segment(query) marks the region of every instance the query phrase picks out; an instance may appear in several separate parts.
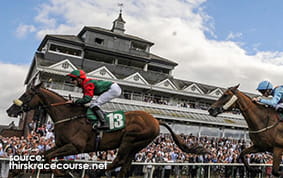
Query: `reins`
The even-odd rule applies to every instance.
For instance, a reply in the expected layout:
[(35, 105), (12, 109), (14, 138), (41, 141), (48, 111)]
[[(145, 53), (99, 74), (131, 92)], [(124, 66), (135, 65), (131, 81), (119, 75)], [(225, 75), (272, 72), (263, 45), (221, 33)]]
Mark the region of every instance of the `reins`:
[(42, 107), (44, 108), (47, 108), (59, 106), (68, 104), (70, 103), (62, 102), (57, 102), (59, 103), (47, 104), (43, 105), (42, 103)]
[(63, 102), (58, 102), (60, 103), (55, 103), (49, 105), (51, 106), (58, 106), (67, 104), (69, 103)]
[[(86, 117), (86, 115), (77, 115), (79, 116), (74, 116), (61, 120), (54, 123), (54, 125), (58, 125), (58, 124), (66, 122), (80, 118)], [(50, 104), (50, 107), (54, 107), (62, 105), (69, 104), (65, 102), (59, 102), (57, 103)]]
[(277, 124), (278, 126), (279, 121), (276, 122), (272, 125), (259, 130), (254, 131), (250, 130), (249, 129), (249, 133), (254, 134), (260, 133), (268, 130), (276, 126)]
[[(254, 134), (260, 133), (268, 130), (276, 126), (279, 122), (279, 120), (272, 125), (271, 126), (266, 126), (265, 128), (261, 129), (255, 131), (249, 130), (249, 133)], [(269, 121), (270, 121), (270, 117), (266, 116), (268, 117), (266, 124), (267, 125), (268, 125)]]
[(53, 124), (55, 125), (69, 121), (74, 120), (76, 119), (85, 117), (85, 115), (77, 115), (79, 116), (75, 116), (64, 119), (56, 122)]

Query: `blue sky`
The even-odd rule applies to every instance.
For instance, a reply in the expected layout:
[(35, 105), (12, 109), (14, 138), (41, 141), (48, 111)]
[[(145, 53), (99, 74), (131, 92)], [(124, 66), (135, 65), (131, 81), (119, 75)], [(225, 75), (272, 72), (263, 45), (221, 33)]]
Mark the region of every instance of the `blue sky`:
[(241, 0), (237, 1), (217, 0), (212, 0), (204, 4), (206, 13), (210, 15), (213, 19), (215, 27), (215, 33), (219, 40), (226, 40), (230, 33), (241, 34), (236, 38), (232, 40), (243, 43), (243, 48), (247, 50), (248, 53), (252, 55), (259, 51), (282, 51), (283, 47), (282, 37), (282, 30), (283, 24), (282, 17), (283, 13), (282, 10), (283, 6), (283, 2), (279, 0), (274, 0), (270, 1), (266, 0), (252, 1)]
[(23, 83), (34, 54), (41, 41), (46, 34), (63, 34), (76, 35), (85, 26), (96, 26), (111, 29), (113, 20), (117, 18), (119, 11), (118, 3), (123, 2), (123, 17), (126, 22), (125, 28), (127, 34), (138, 36), (155, 43), (150, 52), (174, 61), (179, 64), (175, 69), (173, 75), (177, 78), (222, 87), (228, 87), (241, 83), (240, 89), (255, 93), (256, 84), (262, 80), (269, 80), (275, 85), (282, 84), (283, 68), (283, 43), (282, 34), (283, 1), (277, 0), (262, 0), (254, 1), (240, 0), (236, 1), (226, 0), (138, 0), (26, 0), (15, 0), (13, 1), (2, 1), (0, 9), (0, 20), (1, 24), (0, 33), (1, 44), (0, 53), (0, 118), (6, 117), (5, 111), (13, 99), (19, 96), (24, 89)]
[(34, 16), (36, 16), (37, 12), (36, 8), (41, 1), (37, 0), (18, 0), (14, 1), (5, 1), (1, 2), (0, 13), (0, 20), (2, 23), (0, 30), (1, 42), (1, 48), (0, 61), (3, 62), (17, 64), (30, 64), (31, 60), (37, 46), (38, 46), (39, 40), (35, 38), (35, 34), (28, 34), (22, 37), (17, 36), (17, 29), (20, 24), (30, 23), (34, 20)]

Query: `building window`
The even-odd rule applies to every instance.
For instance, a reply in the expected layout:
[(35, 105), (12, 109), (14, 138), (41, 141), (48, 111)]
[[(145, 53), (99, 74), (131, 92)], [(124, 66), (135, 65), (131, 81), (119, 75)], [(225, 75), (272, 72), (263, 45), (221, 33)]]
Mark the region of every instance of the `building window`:
[(170, 72), (170, 70), (168, 69), (159, 67), (148, 65), (148, 71), (152, 71), (159, 72), (167, 74), (171, 73)]
[(104, 39), (99, 38), (95, 38), (95, 43), (101, 45), (103, 45), (104, 41)]
[(132, 98), (132, 92), (127, 90), (123, 90), (122, 95), (123, 95), (125, 99), (127, 99), (131, 100)]
[(138, 51), (146, 51), (147, 46), (144, 44), (133, 42), (131, 44), (131, 48)]
[(63, 46), (55, 45), (56, 44), (51, 44), (49, 49), (52, 51), (54, 51), (60, 53), (68, 54), (69, 55), (80, 56), (82, 55), (82, 51), (77, 49), (67, 47)]

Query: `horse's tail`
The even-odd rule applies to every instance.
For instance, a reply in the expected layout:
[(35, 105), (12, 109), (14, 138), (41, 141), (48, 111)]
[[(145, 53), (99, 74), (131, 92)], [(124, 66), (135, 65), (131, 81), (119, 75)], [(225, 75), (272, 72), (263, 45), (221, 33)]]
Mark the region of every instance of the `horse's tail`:
[(206, 154), (210, 154), (210, 152), (206, 149), (202, 147), (197, 145), (193, 145), (192, 147), (188, 147), (184, 141), (180, 136), (175, 134), (174, 132), (165, 122), (159, 121), (159, 124), (167, 128), (171, 134), (174, 141), (177, 145), (183, 152), (197, 154), (202, 154), (202, 155)]

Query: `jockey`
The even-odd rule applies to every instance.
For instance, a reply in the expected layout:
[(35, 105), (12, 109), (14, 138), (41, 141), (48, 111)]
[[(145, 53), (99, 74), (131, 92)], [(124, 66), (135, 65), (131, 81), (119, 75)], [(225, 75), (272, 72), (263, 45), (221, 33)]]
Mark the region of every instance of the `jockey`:
[[(101, 129), (108, 129), (110, 125), (106, 122), (104, 113), (100, 108), (100, 106), (108, 102), (112, 99), (119, 97), (121, 94), (121, 89), (119, 85), (110, 81), (106, 81), (95, 79), (93, 79), (87, 78), (86, 73), (82, 70), (75, 70), (70, 73), (67, 76), (71, 77), (72, 81), (73, 84), (83, 89), (83, 97), (73, 102), (76, 104), (83, 104), (90, 103), (90, 107), (94, 112), (98, 118), (101, 124), (102, 125), (98, 128)], [(92, 99), (94, 95), (98, 95), (98, 97), (94, 100), (92, 100)]]
[(280, 112), (283, 111), (283, 86), (277, 86), (273, 88), (273, 85), (268, 81), (264, 81), (260, 82), (257, 88), (258, 91), (265, 97), (267, 97), (271, 95), (273, 97), (270, 99), (264, 99), (259, 97), (255, 98), (253, 98), (253, 102), (254, 101), (271, 106), (273, 107)]

